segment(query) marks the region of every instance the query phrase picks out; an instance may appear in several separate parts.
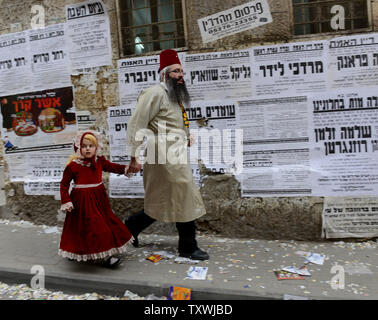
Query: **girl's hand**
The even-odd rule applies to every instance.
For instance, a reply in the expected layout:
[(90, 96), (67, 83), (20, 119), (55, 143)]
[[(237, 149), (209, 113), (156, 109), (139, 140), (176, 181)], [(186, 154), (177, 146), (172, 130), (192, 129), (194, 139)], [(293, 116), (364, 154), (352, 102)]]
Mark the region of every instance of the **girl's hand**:
[(129, 165), (126, 165), (124, 175), (128, 177), (129, 178), (130, 178), (135, 174), (130, 172), (129, 171)]
[(73, 204), (71, 202), (67, 202), (69, 203), (66, 203), (62, 205), (60, 210), (61, 210), (66, 213), (69, 212), (73, 212), (71, 211), (75, 208), (73, 208)]

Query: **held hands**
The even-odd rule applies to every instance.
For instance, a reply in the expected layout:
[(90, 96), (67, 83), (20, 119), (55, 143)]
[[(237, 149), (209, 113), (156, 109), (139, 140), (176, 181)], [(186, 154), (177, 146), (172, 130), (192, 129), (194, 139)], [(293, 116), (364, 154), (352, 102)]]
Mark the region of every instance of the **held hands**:
[(195, 139), (193, 135), (189, 135), (188, 140), (188, 147), (192, 147), (190, 146), (194, 145), (195, 141)]
[(131, 160), (129, 164), (126, 168), (125, 173), (126, 176), (130, 178), (136, 173), (138, 173), (141, 169), (142, 166), (138, 158), (132, 157), (131, 156)]

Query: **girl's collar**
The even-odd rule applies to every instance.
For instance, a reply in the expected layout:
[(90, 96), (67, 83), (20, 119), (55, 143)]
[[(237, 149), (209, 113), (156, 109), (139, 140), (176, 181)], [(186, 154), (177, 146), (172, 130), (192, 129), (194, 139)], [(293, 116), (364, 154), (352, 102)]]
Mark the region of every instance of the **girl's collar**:
[(72, 161), (78, 164), (86, 167), (90, 167), (94, 161), (96, 164), (98, 157), (96, 154), (94, 157), (88, 159), (83, 157), (84, 156), (78, 157), (73, 160)]

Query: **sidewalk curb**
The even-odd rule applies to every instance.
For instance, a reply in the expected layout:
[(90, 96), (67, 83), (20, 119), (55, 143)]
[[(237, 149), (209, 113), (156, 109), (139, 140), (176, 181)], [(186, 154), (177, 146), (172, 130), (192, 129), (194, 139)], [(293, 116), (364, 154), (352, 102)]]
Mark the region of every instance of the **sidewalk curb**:
[[(106, 295), (117, 296), (122, 297), (125, 291), (128, 290), (141, 296), (146, 296), (150, 294), (157, 296), (167, 296), (171, 285), (167, 284), (138, 281), (123, 281), (119, 279), (106, 279), (105, 282), (103, 277), (89, 276), (76, 276), (64, 274), (53, 273), (45, 274), (45, 288), (49, 290), (62, 291), (69, 293), (81, 294), (94, 292)], [(210, 288), (201, 288), (197, 290), (192, 285), (192, 300), (282, 300), (283, 296), (276, 294), (269, 294), (263, 295), (252, 292), (245, 292), (237, 290), (227, 290), (227, 292), (223, 292)], [(26, 271), (20, 270), (13, 270), (6, 268), (0, 268), (0, 281), (9, 284), (25, 284), (29, 286), (31, 280), (34, 275)]]

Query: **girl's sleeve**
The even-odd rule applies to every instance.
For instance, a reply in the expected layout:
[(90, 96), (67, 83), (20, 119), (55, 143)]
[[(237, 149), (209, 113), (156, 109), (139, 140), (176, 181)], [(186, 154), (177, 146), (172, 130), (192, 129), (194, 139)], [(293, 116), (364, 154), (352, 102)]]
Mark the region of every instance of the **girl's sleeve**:
[(71, 200), (69, 194), (70, 183), (73, 178), (73, 174), (72, 169), (68, 166), (66, 166), (65, 170), (64, 170), (62, 179), (60, 183), (61, 204), (63, 207), (63, 205), (71, 202)]
[(108, 172), (120, 174), (125, 174), (126, 172), (126, 165), (123, 165), (115, 163), (108, 161), (103, 155), (101, 158), (102, 163), (103, 162), (102, 167), (103, 165), (103, 171)]

